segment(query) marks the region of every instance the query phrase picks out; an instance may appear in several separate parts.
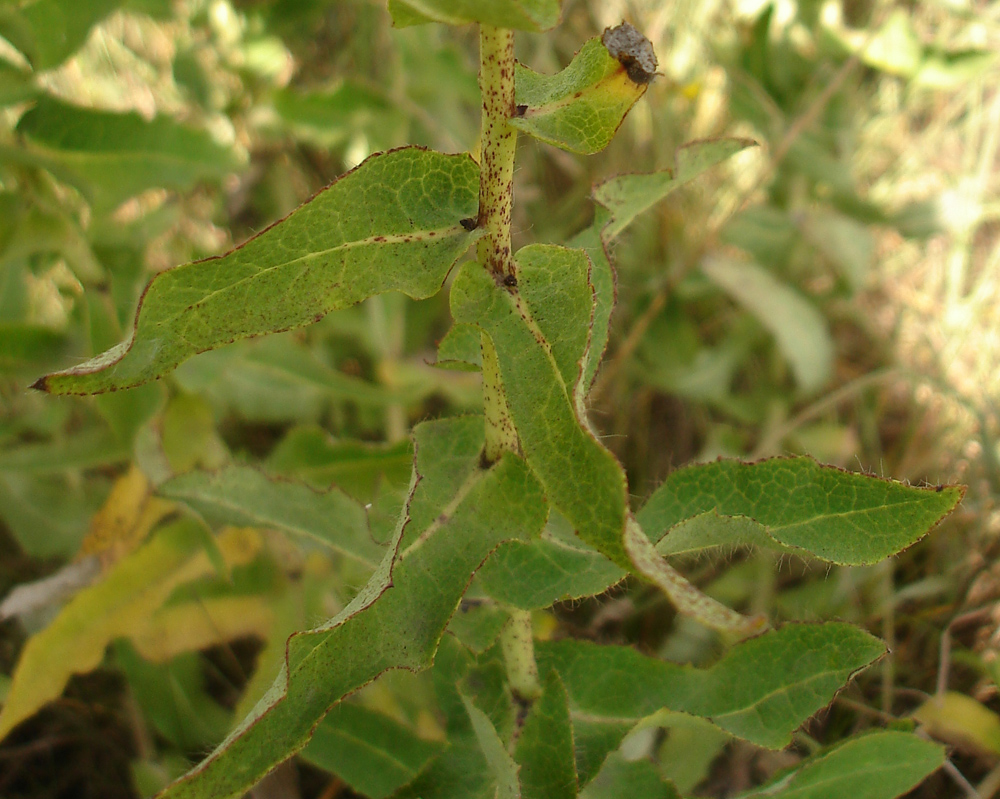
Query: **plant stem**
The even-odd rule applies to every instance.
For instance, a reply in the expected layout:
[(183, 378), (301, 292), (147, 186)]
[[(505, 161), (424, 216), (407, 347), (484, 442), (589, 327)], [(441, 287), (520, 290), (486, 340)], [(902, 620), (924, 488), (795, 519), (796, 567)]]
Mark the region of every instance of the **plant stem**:
[[(480, 261), (493, 275), (496, 280), (516, 283), (511, 247), (511, 222), (513, 199), (513, 179), (517, 132), (507, 121), (514, 115), (514, 31), (481, 24), (480, 29), (480, 68), (479, 83), (482, 95), (481, 168), (478, 225), (488, 233), (479, 243), (477, 253)], [(505, 396), (496, 350), (492, 341), (484, 331), (481, 335), (484, 410), (486, 426), (485, 459), (491, 463), (499, 459), (504, 451), (518, 452), (520, 448), (517, 434)], [(511, 688), (515, 695), (525, 702), (532, 702), (542, 694), (534, 652), (531, 612), (510, 608), (511, 618), (501, 634), (501, 646)]]
[[(511, 216), (513, 200), (513, 176), (516, 145), (516, 130), (507, 123), (514, 111), (514, 31), (483, 24), (480, 28), (480, 84), (483, 106), (482, 110), (480, 199), (478, 225), (488, 232), (479, 244), (477, 253), (480, 261), (499, 280), (515, 274), (511, 252)], [(490, 463), (496, 461), (504, 451), (518, 452), (519, 448), (517, 435), (504, 394), (496, 353), (492, 342), (484, 332), (481, 337), (484, 408), (486, 423), (485, 460)]]
[(514, 31), (482, 24), (480, 28), (480, 69), (479, 82), (482, 98), (481, 161), (480, 200), (478, 225), (487, 230), (487, 236), (480, 242), (478, 252), (481, 260), (498, 278), (514, 274), (510, 233), (513, 198), (513, 176), (517, 131), (507, 123), (514, 113)]
[(510, 686), (516, 697), (526, 702), (532, 702), (540, 696), (542, 691), (534, 653), (531, 615), (529, 611), (510, 608), (511, 618), (501, 633), (500, 641)]

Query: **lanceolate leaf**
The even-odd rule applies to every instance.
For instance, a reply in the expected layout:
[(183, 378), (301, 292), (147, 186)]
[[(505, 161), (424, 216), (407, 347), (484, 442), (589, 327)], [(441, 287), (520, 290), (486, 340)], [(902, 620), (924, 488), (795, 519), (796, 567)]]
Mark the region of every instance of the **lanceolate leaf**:
[(509, 454), (487, 470), (480, 463), (484, 424), (480, 416), (426, 423), (415, 429), (417, 455), (410, 501), (388, 553), (367, 585), (339, 615), (319, 628), (291, 636), (288, 642), (285, 666), (267, 695), (209, 758), (162, 794), (163, 799), (181, 797), (222, 798), (241, 795), (269, 770), (305, 746), (317, 721), (341, 698), (391, 668), (421, 669), (430, 665), (441, 636), (475, 570), (504, 539), (536, 537), (545, 521), (545, 505), (541, 489), (521, 460)]
[(160, 273), (148, 286), (140, 304), (134, 332), (127, 341), (84, 364), (40, 379), (35, 386), (53, 393), (95, 393), (134, 386), (161, 376), (194, 354), (244, 338), (305, 325), (338, 308), (349, 306), (373, 295), (395, 290), (420, 298), (436, 293), (454, 262), (482, 233), (468, 230), (461, 223), (478, 212), (478, 166), (466, 155), (446, 155), (412, 147), (373, 156), (282, 221), (225, 256), (185, 265)]
[(840, 799), (845, 796), (854, 799), (895, 799), (916, 786), (926, 777), (944, 764), (945, 754), (941, 746), (908, 733), (895, 731), (879, 731), (855, 737), (806, 761), (796, 770), (777, 779), (760, 789), (741, 794), (738, 799)]
[(818, 308), (796, 289), (779, 280), (768, 270), (753, 261), (718, 257), (706, 257), (701, 264), (701, 269), (709, 279), (746, 309), (772, 334), (779, 349), (789, 363), (801, 389), (806, 392), (819, 391), (831, 376), (834, 358), (834, 341), (827, 321)]
[(45, 96), (18, 123), (17, 129), (30, 142), (25, 156), (51, 169), (61, 178), (70, 181), (101, 210), (110, 210), (126, 199), (147, 189), (157, 187), (186, 189), (205, 178), (220, 178), (238, 168), (241, 162), (234, 151), (215, 142), (207, 132), (186, 127), (164, 116), (147, 121), (134, 113), (114, 113), (70, 105)]
[(383, 549), (376, 545), (369, 532), (364, 507), (335, 487), (319, 492), (304, 484), (271, 478), (253, 468), (241, 466), (230, 466), (216, 472), (192, 471), (167, 481), (157, 489), (162, 495), (185, 503), (214, 523), (272, 528), (292, 535), (314, 540), (374, 568), (384, 554)]
[(388, 0), (388, 8), (395, 26), (400, 27), (436, 22), (458, 25), (473, 22), (484, 23), (499, 27), (533, 31), (542, 31), (552, 28), (558, 23), (561, 10), (561, 0)]
[[(665, 535), (657, 549), (667, 553), (693, 551), (700, 537), (706, 547), (720, 543), (701, 534), (701, 530), (711, 531), (713, 516), (747, 517), (756, 529), (754, 540), (741, 541), (737, 535), (725, 538), (724, 543), (760, 543), (769, 537), (781, 545), (797, 548), (828, 561), (854, 565), (873, 564), (915, 543), (959, 503), (965, 490), (955, 486), (919, 488), (821, 465), (806, 457), (772, 459), (754, 463), (724, 460), (682, 468), (671, 474), (637, 515), (641, 525), (656, 541)], [(681, 523), (690, 518), (692, 529)]]
[(680, 799), (680, 795), (672, 785), (664, 780), (653, 763), (646, 759), (635, 761), (626, 761), (620, 753), (613, 753), (607, 760), (596, 777), (580, 795), (581, 799), (619, 799), (623, 797), (632, 797), (646, 799)]
[(515, 758), (520, 767), (521, 796), (525, 799), (574, 799), (578, 795), (573, 736), (566, 692), (557, 674), (553, 671), (546, 682), (542, 695), (534, 704), (525, 721), (517, 742)]
[(509, 124), (536, 138), (569, 151), (584, 154), (596, 153), (607, 146), (630, 109), (645, 92), (648, 82), (638, 82), (631, 77), (625, 65), (613, 56), (599, 37), (587, 42), (565, 69), (553, 76), (541, 75), (519, 64), (515, 68), (516, 112)]
[(851, 676), (883, 655), (886, 647), (871, 635), (846, 623), (792, 624), (740, 643), (709, 669), (696, 669), (650, 658), (630, 649), (568, 640), (538, 645), (539, 668), (557, 670), (568, 692), (572, 712), (591, 721), (604, 717), (609, 720), (641, 719), (663, 708), (704, 717), (728, 732), (762, 746), (776, 749), (788, 745), (792, 734), (808, 717), (828, 704)]
[(521, 799), (521, 792), (518, 774), (518, 766), (506, 749), (493, 724), (488, 716), (466, 697), (462, 696), (463, 702), (469, 715), (474, 733), (495, 781), (495, 789), (491, 792), (495, 799)]
[(520, 442), (530, 465), (543, 483), (549, 500), (569, 521), (581, 539), (621, 566), (651, 579), (670, 596), (678, 608), (713, 626), (745, 633), (759, 628), (759, 622), (743, 617), (697, 591), (661, 558), (633, 519), (627, 507), (625, 474), (614, 456), (598, 442), (584, 415), (582, 377), (588, 341), (579, 333), (580, 318), (590, 319), (594, 308), (593, 289), (589, 281), (589, 260), (584, 252), (546, 245), (531, 245), (515, 255), (518, 286), (499, 286), (479, 264), (467, 263), (456, 279), (451, 292), (452, 313), (456, 321), (477, 324), (490, 336), (497, 351), (501, 377)]
[(708, 169), (748, 147), (756, 146), (755, 142), (746, 139), (726, 138), (691, 142), (679, 148), (676, 154), (676, 168), (648, 174), (629, 174), (612, 178), (595, 187), (593, 195), (596, 202), (608, 209), (611, 216), (603, 231), (604, 238), (608, 240), (615, 238), (640, 214), (653, 206), (671, 192), (695, 178)]
[(356, 791), (372, 799), (382, 799), (413, 780), (428, 761), (443, 748), (442, 744), (421, 739), (409, 728), (382, 714), (355, 703), (345, 702), (336, 706), (317, 727), (309, 744), (301, 754), (302, 758), (337, 775)]

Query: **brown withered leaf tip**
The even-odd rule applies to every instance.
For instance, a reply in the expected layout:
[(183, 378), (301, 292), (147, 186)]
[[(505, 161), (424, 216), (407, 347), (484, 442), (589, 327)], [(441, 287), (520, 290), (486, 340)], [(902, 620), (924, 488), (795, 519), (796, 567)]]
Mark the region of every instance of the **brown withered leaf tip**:
[(618, 26), (606, 29), (602, 36), (602, 42), (608, 52), (622, 64), (631, 80), (638, 84), (648, 84), (655, 77), (658, 64), (652, 44), (645, 36), (629, 23), (623, 22)]

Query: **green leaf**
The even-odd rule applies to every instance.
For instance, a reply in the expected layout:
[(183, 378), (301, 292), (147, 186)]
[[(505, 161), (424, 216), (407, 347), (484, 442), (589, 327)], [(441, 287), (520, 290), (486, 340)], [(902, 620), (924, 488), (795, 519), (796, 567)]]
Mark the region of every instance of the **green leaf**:
[(479, 330), (474, 326), (466, 324), (454, 324), (449, 330), (438, 345), (438, 356), (435, 365), (442, 368), (466, 371), (480, 371), (482, 364), (482, 355)]
[(384, 715), (356, 703), (345, 702), (335, 706), (318, 725), (310, 742), (300, 754), (301, 758), (338, 776), (355, 791), (373, 799), (382, 799), (413, 780), (430, 759), (442, 750), (442, 744), (421, 739), (408, 727)]
[(621, 799), (625, 797), (634, 797), (644, 799), (681, 799), (676, 789), (660, 775), (653, 763), (647, 760), (627, 761), (618, 753), (614, 753), (608, 758), (595, 778), (580, 794), (581, 799)]
[(720, 661), (704, 670), (652, 659), (628, 648), (596, 645), (580, 641), (564, 641), (540, 644), (537, 651), (541, 670), (556, 669), (567, 688), (573, 714), (617, 720), (632, 719), (636, 722), (663, 708), (707, 718), (723, 730), (772, 750), (787, 746), (794, 731), (815, 712), (826, 706), (849, 678), (885, 653), (884, 644), (869, 634), (845, 623), (791, 624), (746, 641), (730, 649)]
[(665, 170), (649, 174), (623, 175), (609, 179), (595, 187), (593, 195), (596, 202), (608, 209), (612, 217), (601, 234), (607, 240), (615, 238), (639, 215), (650, 208), (674, 190), (694, 179), (708, 169), (756, 143), (746, 139), (724, 138), (690, 142), (677, 149), (675, 170)]
[(230, 466), (215, 472), (193, 471), (174, 478), (161, 485), (157, 492), (165, 497), (183, 502), (214, 524), (270, 528), (318, 542), (374, 568), (385, 552), (376, 545), (369, 532), (364, 508), (337, 488), (319, 492), (301, 483), (273, 479), (253, 468), (244, 466)]
[(335, 483), (358, 501), (369, 502), (380, 484), (387, 481), (390, 486), (405, 486), (410, 473), (413, 457), (412, 445), (408, 440), (388, 445), (350, 440), (336, 440), (321, 428), (314, 426), (293, 427), (269, 456), (266, 465), (269, 471), (297, 477), (317, 488), (326, 488)]
[(510, 617), (509, 613), (491, 602), (465, 599), (449, 622), (448, 631), (473, 653), (480, 654), (494, 644)]
[(701, 264), (702, 271), (718, 286), (748, 310), (774, 337), (779, 349), (788, 361), (802, 390), (809, 393), (820, 390), (831, 376), (834, 354), (834, 345), (828, 325), (821, 312), (798, 291), (778, 280), (767, 270), (752, 261), (741, 261), (717, 256), (704, 259)]
[(204, 179), (222, 177), (238, 168), (241, 163), (232, 150), (215, 142), (208, 133), (181, 125), (166, 116), (147, 121), (135, 113), (114, 113), (75, 106), (44, 96), (19, 121), (17, 129), (29, 143), (26, 156), (51, 169), (61, 178), (70, 181), (102, 211), (110, 210), (126, 199), (149, 188), (162, 187), (185, 190)]
[(113, 648), (116, 665), (124, 671), (130, 690), (145, 718), (160, 735), (179, 748), (190, 751), (211, 746), (225, 735), (232, 723), (232, 713), (215, 702), (204, 688), (204, 665), (198, 654), (189, 652), (160, 665), (143, 660), (128, 641), (119, 640)]
[[(235, 406), (247, 418), (283, 421), (296, 412), (294, 408), (282, 410), (282, 405), (319, 405), (324, 398), (355, 402), (359, 405), (381, 407), (394, 403), (407, 403), (420, 399), (414, 391), (394, 391), (327, 366), (287, 334), (246, 342), (242, 346), (205, 353), (182, 364), (177, 373), (177, 378), (187, 390), (207, 396), (223, 404)], [(317, 402), (311, 403), (305, 399), (314, 396)]]
[[(631, 564), (621, 540), (626, 510), (625, 478), (617, 462), (577, 417), (576, 393), (588, 330), (579, 322), (590, 319), (594, 296), (588, 280), (589, 262), (584, 252), (547, 245), (530, 245), (515, 255), (518, 283), (517, 293), (499, 288), (481, 265), (470, 262), (457, 275), (451, 292), (452, 314), (457, 321), (476, 324), (490, 335), (497, 351), (506, 395), (527, 460), (539, 476), (553, 505), (570, 521), (581, 538), (627, 569)], [(542, 310), (540, 322), (531, 314)]]
[(472, 22), (483, 23), (497, 27), (531, 31), (542, 31), (550, 29), (558, 23), (561, 11), (561, 0), (388, 0), (388, 7), (394, 26), (399, 27), (438, 22), (454, 25), (460, 25)]
[(65, 355), (68, 343), (66, 335), (60, 331), (35, 325), (15, 322), (0, 322), (0, 373), (20, 373), (29, 369), (37, 370), (40, 365), (49, 365)]
[(509, 753), (488, 716), (463, 695), (462, 699), (470, 718), (474, 732), (489, 768), (493, 773), (496, 786), (492, 795), (497, 799), (521, 799), (521, 790), (518, 775), (519, 768)]
[(93, 478), (83, 481), (77, 477), (0, 471), (0, 516), (26, 553), (37, 558), (72, 557), (78, 550), (86, 534), (90, 516), (97, 511), (106, 493), (101, 483)]
[(467, 231), (460, 221), (478, 213), (478, 166), (466, 155), (450, 156), (412, 147), (373, 156), (280, 222), (224, 256), (180, 266), (157, 275), (146, 289), (136, 317), (135, 331), (127, 341), (84, 364), (40, 379), (35, 386), (53, 393), (95, 393), (137, 385), (165, 374), (192, 355), (240, 339), (309, 324), (334, 309), (346, 307), (376, 294), (396, 290), (421, 299), (437, 292), (452, 265), (484, 231)]
[(572, 718), (577, 771), (579, 786), (585, 786), (596, 777), (610, 754), (619, 747), (625, 737), (635, 726), (635, 720), (576, 716)]
[(595, 301), (591, 329), (591, 339), (586, 356), (582, 386), (584, 392), (588, 392), (594, 381), (608, 342), (610, 331), (610, 321), (616, 298), (616, 277), (601, 233), (608, 220), (608, 212), (602, 208), (596, 208), (594, 223), (568, 241), (567, 247), (583, 249), (591, 261), (590, 279), (594, 289)]
[(535, 701), (522, 727), (514, 756), (520, 768), (521, 796), (525, 799), (574, 799), (577, 795), (577, 780), (573, 738), (566, 692), (557, 673), (553, 671), (545, 683), (541, 697)]
[(91, 28), (124, 3), (119, 0), (38, 0), (15, 12), (11, 3), (0, 12), (0, 33), (20, 49), (31, 62), (36, 71), (43, 71), (58, 66), (84, 44)]
[(128, 460), (129, 451), (112, 432), (102, 426), (85, 428), (72, 436), (43, 443), (26, 444), (0, 451), (0, 472), (16, 473), (22, 475), (41, 475), (89, 469), (117, 464)]
[[(641, 525), (659, 542), (658, 549), (666, 553), (692, 551), (703, 546), (740, 543), (765, 544), (768, 539), (836, 563), (857, 565), (874, 564), (916, 542), (959, 503), (965, 491), (960, 487), (915, 487), (818, 464), (809, 457), (774, 458), (754, 463), (725, 460), (691, 466), (673, 472), (657, 490), (638, 514)], [(723, 522), (721, 535), (711, 529), (719, 517), (746, 517), (745, 521)], [(748, 541), (743, 530), (753, 536)]]
[(221, 799), (242, 794), (269, 770), (307, 744), (316, 721), (345, 696), (391, 668), (423, 669), (430, 665), (443, 632), (475, 570), (498, 544), (507, 539), (537, 537), (546, 518), (542, 490), (521, 460), (509, 453), (487, 470), (480, 463), (484, 426), (482, 417), (467, 417), (423, 424), (415, 428), (416, 456), (411, 497), (388, 553), (368, 583), (339, 615), (316, 629), (294, 635), (288, 640), (285, 666), (267, 695), (209, 758), (163, 793), (161, 798), (198, 797)]
[(515, 68), (515, 94), (516, 112), (510, 123), (513, 127), (545, 142), (575, 153), (592, 154), (604, 149), (615, 134), (629, 110), (645, 92), (648, 82), (636, 82), (622, 63), (611, 54), (599, 37), (587, 42), (566, 68), (552, 76), (541, 75), (519, 64)]
[[(0, 108), (32, 99), (39, 94), (39, 89), (35, 86), (30, 73), (23, 71), (5, 61), (0, 61)], [(4, 24), (0, 21), (0, 32)], [(0, 11), (0, 20), (4, 17)]]
[(895, 799), (913, 788), (944, 763), (945, 753), (941, 746), (908, 733), (892, 731), (880, 731), (854, 737), (809, 759), (792, 772), (776, 779), (763, 788), (741, 794), (738, 799), (841, 799), (848, 796), (854, 799)]
[(526, 610), (545, 608), (560, 600), (572, 600), (600, 593), (624, 578), (626, 573), (595, 549), (588, 547), (574, 535), (571, 526), (554, 510), (540, 539), (531, 542), (511, 541), (498, 548), (477, 574), (476, 583), (487, 593), (499, 602)]
[(570, 522), (581, 539), (620, 566), (652, 579), (680, 609), (714, 627), (744, 633), (759, 630), (760, 620), (745, 618), (699, 592), (660, 557), (627, 508), (625, 474), (616, 459), (597, 439), (586, 420), (582, 374), (587, 357), (587, 340), (580, 321), (593, 318), (594, 298), (586, 252), (547, 245), (531, 245), (515, 254), (517, 286), (498, 285), (480, 264), (466, 263), (455, 280), (451, 293), (452, 315), (459, 322), (476, 324), (491, 337), (496, 350), (504, 391), (525, 457), (545, 487), (547, 498)]

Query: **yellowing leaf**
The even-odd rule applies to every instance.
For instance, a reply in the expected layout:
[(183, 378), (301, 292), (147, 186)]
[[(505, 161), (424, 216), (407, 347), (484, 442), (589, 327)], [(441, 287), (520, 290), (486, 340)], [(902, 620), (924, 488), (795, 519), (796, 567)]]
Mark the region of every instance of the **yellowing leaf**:
[(548, 143), (569, 151), (584, 154), (596, 153), (606, 147), (630, 109), (645, 92), (648, 81), (637, 81), (624, 62), (613, 56), (601, 39), (596, 38), (587, 42), (566, 68), (552, 76), (541, 75), (518, 64), (515, 73), (516, 95), (516, 116), (509, 121), (512, 126)]
[(250, 635), (265, 638), (269, 633), (273, 615), (270, 608), (260, 596), (225, 596), (175, 605), (161, 609), (130, 633), (131, 640), (143, 657), (154, 662), (164, 662), (184, 652), (194, 651)]
[(962, 748), (1000, 756), (1000, 716), (971, 697), (958, 692), (949, 691), (931, 698), (912, 713), (912, 717), (926, 727), (928, 732), (934, 737)]
[[(72, 674), (88, 672), (101, 663), (107, 643), (138, 628), (158, 609), (177, 586), (215, 570), (202, 548), (203, 532), (197, 523), (182, 520), (164, 528), (148, 543), (116, 564), (101, 582), (82, 591), (69, 602), (50, 625), (29, 639), (16, 667), (8, 695), (0, 715), (0, 739), (49, 701), (59, 697)], [(248, 529), (229, 528), (218, 537), (218, 547), (229, 564), (247, 563), (259, 551), (260, 539), (257, 533)]]
[(147, 478), (137, 466), (132, 465), (126, 474), (116, 481), (104, 505), (92, 518), (88, 535), (81, 544), (80, 556), (97, 555), (106, 566), (119, 560), (138, 546), (161, 519), (174, 508), (174, 504), (151, 495), (152, 488)]

